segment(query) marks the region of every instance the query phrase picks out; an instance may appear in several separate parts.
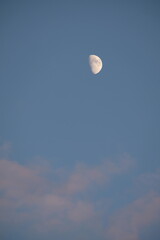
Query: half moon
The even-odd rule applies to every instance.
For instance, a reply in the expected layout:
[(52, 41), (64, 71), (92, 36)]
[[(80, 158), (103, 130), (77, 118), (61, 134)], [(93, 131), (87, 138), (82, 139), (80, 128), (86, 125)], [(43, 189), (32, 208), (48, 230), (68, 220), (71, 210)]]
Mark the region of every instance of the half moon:
[(99, 73), (101, 71), (102, 67), (103, 66), (102, 61), (98, 56), (94, 55), (90, 55), (89, 58), (89, 63), (92, 73), (95, 74)]

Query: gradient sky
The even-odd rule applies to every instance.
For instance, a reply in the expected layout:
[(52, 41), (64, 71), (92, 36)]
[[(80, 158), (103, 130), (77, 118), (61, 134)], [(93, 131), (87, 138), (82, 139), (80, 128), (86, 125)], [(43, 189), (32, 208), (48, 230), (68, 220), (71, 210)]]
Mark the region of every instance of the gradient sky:
[[(2, 240), (27, 239), (91, 240), (160, 240), (160, 186), (160, 83), (160, 2), (155, 0), (145, 1), (109, 1), (105, 0), (57, 1), (52, 0), (40, 1), (22, 1), (0, 0), (0, 129), (0, 234)], [(88, 60), (90, 54), (98, 55), (103, 60), (103, 69), (99, 74), (93, 75), (90, 70)]]

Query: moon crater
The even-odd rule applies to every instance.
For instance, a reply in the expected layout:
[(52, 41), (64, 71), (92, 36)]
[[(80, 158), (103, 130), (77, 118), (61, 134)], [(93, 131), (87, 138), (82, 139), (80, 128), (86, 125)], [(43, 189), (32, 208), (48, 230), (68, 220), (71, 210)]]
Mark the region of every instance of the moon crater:
[(103, 66), (102, 61), (98, 56), (94, 55), (90, 55), (89, 58), (89, 63), (92, 73), (95, 74), (99, 73), (101, 71), (102, 67)]

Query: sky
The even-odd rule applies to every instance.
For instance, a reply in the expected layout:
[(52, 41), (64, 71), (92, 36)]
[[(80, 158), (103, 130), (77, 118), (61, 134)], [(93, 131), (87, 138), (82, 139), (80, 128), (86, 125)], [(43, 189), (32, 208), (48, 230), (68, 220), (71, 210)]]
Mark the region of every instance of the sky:
[[(0, 138), (0, 235), (2, 240), (27, 239), (40, 240), (44, 239), (75, 240), (159, 240), (160, 236), (160, 123), (160, 13), (160, 2), (155, 0), (135, 1), (84, 0), (78, 1), (69, 0), (23, 1), (0, 0)], [(101, 72), (95, 75), (91, 71), (88, 60), (89, 55), (97, 55), (103, 60), (103, 67)]]

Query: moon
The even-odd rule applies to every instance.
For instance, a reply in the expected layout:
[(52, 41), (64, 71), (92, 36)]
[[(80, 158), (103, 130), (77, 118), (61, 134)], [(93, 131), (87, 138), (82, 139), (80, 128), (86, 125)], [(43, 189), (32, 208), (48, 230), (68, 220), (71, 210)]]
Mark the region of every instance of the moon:
[(95, 55), (90, 55), (89, 58), (89, 63), (92, 73), (95, 74), (99, 73), (101, 71), (103, 64), (102, 65), (102, 60), (100, 59), (101, 58)]

